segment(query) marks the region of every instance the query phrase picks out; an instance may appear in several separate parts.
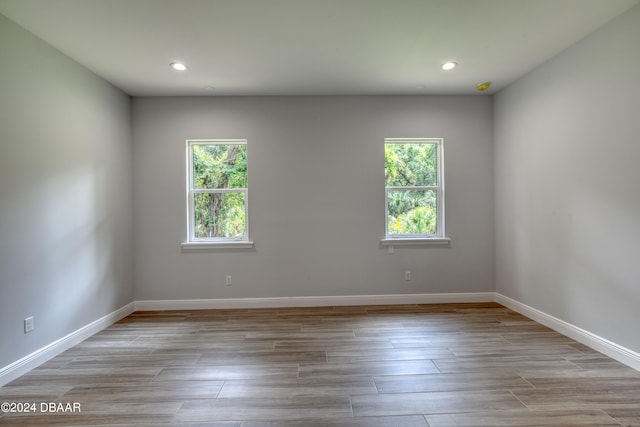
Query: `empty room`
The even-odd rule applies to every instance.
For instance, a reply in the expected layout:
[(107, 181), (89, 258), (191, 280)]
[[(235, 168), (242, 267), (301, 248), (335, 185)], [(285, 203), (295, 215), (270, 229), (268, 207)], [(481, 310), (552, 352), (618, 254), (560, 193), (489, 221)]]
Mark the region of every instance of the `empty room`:
[(349, 426), (353, 427), (410, 426), (640, 426), (640, 0), (0, 0), (0, 426)]

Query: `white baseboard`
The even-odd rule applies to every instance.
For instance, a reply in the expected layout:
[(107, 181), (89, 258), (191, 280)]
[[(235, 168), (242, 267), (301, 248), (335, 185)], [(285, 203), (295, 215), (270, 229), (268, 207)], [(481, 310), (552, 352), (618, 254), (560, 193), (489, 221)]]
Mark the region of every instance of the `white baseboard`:
[(520, 302), (495, 292), (480, 292), (476, 293), (462, 293), (379, 295), (320, 296), (298, 297), (260, 298), (206, 299), (184, 300), (150, 300), (134, 301), (115, 311), (26, 356), (15, 362), (0, 369), (0, 387), (6, 384), (130, 314), (136, 311), (216, 309), (245, 308), (273, 308), (367, 305), (458, 303), (496, 302), (612, 358), (639, 371), (640, 371), (640, 354)]
[(135, 302), (135, 309), (141, 311), (170, 310), (226, 309), (305, 307), (340, 306), (367, 305), (414, 304), (491, 302), (495, 300), (495, 292), (480, 292), (478, 293), (453, 293), (429, 294), (364, 295), (328, 296), (257, 298), (209, 299), (175, 300), (144, 300)]
[(494, 301), (531, 319), (612, 358), (636, 370), (640, 371), (640, 354), (617, 344), (583, 329), (557, 318), (532, 307), (498, 293), (496, 293)]
[(8, 383), (77, 344), (121, 319), (127, 316), (135, 311), (135, 303), (132, 302), (115, 311), (104, 316), (63, 337), (0, 369), (0, 387)]

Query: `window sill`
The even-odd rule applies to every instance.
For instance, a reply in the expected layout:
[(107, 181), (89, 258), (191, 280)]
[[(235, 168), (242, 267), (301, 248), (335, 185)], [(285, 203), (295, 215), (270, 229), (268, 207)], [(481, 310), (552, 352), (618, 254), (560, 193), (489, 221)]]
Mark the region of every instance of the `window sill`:
[(450, 245), (451, 241), (449, 237), (441, 237), (436, 238), (387, 238), (381, 239), (381, 246), (415, 246), (420, 245), (420, 246), (443, 245)]
[(182, 252), (203, 252), (220, 250), (231, 249), (250, 249), (254, 247), (254, 241), (227, 241), (211, 242), (207, 242), (185, 242), (181, 244)]

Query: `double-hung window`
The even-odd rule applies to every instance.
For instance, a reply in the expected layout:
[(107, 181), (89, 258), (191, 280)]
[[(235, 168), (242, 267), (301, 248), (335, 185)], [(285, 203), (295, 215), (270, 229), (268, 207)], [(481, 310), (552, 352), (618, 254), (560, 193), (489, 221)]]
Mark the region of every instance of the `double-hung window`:
[(443, 139), (425, 138), (386, 138), (384, 142), (385, 176), (385, 198), (386, 204), (385, 227), (385, 243), (393, 244), (394, 241), (410, 241), (445, 240), (444, 224)]
[(187, 225), (188, 235), (187, 244), (200, 244), (249, 243), (248, 232), (247, 198), (248, 194), (247, 181), (247, 140), (187, 140)]

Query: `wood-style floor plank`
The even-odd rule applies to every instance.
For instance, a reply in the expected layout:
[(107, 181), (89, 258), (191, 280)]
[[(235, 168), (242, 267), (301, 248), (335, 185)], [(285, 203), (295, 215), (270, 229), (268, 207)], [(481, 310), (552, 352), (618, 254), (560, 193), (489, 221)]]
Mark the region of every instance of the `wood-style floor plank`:
[(525, 407), (512, 393), (503, 391), (458, 391), (452, 392), (406, 393), (351, 396), (354, 416), (381, 416), (449, 413), (487, 410), (502, 411), (512, 409), (521, 409)]
[[(570, 426), (640, 426), (640, 373), (497, 304), (462, 304), (414, 305), (136, 312), (0, 389), (0, 402), (36, 404), (36, 413), (0, 413), (0, 426), (218, 427), (317, 427)], [(42, 411), (40, 405), (78, 404), (82, 411), (62, 412)]]
[(497, 391), (529, 390), (535, 388), (530, 382), (518, 375), (511, 374), (476, 373), (431, 375), (402, 375), (380, 376), (374, 377), (375, 383), (380, 394), (416, 393), (427, 392), (460, 391)]
[(326, 419), (344, 419), (352, 416), (351, 405), (348, 396), (316, 396), (312, 397), (272, 397), (250, 398), (225, 398), (206, 400), (191, 400), (184, 403), (175, 418), (176, 421), (185, 422), (220, 420), (272, 420), (276, 421), (284, 419), (291, 420)]
[(449, 427), (453, 426), (462, 427), (521, 427), (548, 426), (561, 427), (580, 426), (603, 427), (613, 426), (620, 427), (621, 425), (618, 421), (600, 410), (587, 410), (541, 411), (519, 410), (460, 413), (454, 414), (426, 415), (430, 427)]
[(251, 421), (242, 423), (242, 427), (429, 427), (423, 416), (397, 416), (393, 417), (358, 417), (336, 420), (329, 420), (325, 419), (297, 421), (253, 422)]
[(375, 383), (371, 377), (346, 376), (326, 378), (320, 377), (289, 379), (269, 380), (262, 381), (250, 380), (225, 381), (224, 385), (218, 395), (219, 398), (259, 398), (276, 396), (285, 397), (343, 396), (370, 394), (379, 394)]

